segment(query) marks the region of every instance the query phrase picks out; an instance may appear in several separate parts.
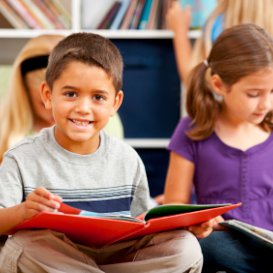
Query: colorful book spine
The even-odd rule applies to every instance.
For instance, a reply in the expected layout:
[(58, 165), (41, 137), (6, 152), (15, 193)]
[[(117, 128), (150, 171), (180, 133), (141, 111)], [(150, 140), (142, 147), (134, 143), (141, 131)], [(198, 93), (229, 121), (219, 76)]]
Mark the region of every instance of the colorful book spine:
[(47, 9), (48, 10), (50, 11), (55, 19), (55, 20), (59, 22), (61, 26), (61, 29), (65, 29), (69, 28), (69, 24), (67, 22), (63, 17), (63, 16), (59, 11), (53, 2), (49, 0), (44, 0), (43, 2)]
[(21, 2), (28, 11), (36, 21), (40, 21), (39, 22), (44, 29), (54, 29), (55, 26), (54, 25), (50, 20), (36, 4), (31, 0), (21, 0)]
[(112, 26), (111, 24), (110, 29), (116, 30), (117, 28), (118, 30), (129, 6), (130, 2), (130, 0), (123, 0), (121, 4), (120, 8), (116, 16), (113, 21)]
[(119, 8), (121, 4), (119, 1), (115, 1), (104, 17), (100, 24), (99, 23), (98, 29), (105, 29), (109, 28), (114, 19)]
[(2, 0), (1, 2), (0, 0), (0, 11), (2, 14), (10, 24), (12, 27), (20, 29), (25, 29), (29, 28), (28, 24), (24, 21), (18, 13), (10, 6), (6, 0)]
[(36, 5), (43, 13), (53, 25), (53, 28), (58, 29), (63, 29), (64, 27), (64, 25), (59, 21), (57, 17), (50, 8), (46, 5), (46, 1), (40, 0), (32, 0)]
[(120, 27), (120, 29), (129, 29), (132, 18), (138, 2), (138, 0), (131, 0), (131, 1), (126, 14), (125, 15), (124, 19)]
[(137, 29), (138, 25), (140, 21), (141, 15), (145, 4), (145, 0), (139, 0), (137, 6), (135, 10), (135, 12), (130, 25), (130, 29)]
[(29, 26), (31, 28), (36, 29), (40, 29), (44, 27), (34, 18), (33, 17), (29, 11), (29, 10), (26, 9), (24, 5), (21, 1), (13, 0), (8, 0), (8, 2), (21, 16), (26, 22)]
[(147, 0), (145, 5), (144, 8), (140, 21), (139, 26), (138, 28), (142, 30), (146, 29), (146, 27), (148, 23), (149, 18), (152, 4), (152, 0)]
[(151, 5), (150, 13), (147, 25), (146, 24), (146, 29), (150, 30), (153, 29), (157, 29), (159, 13), (160, 9), (160, 5), (159, 0), (153, 0), (152, 7)]
[(53, 10), (57, 17), (59, 21), (60, 21), (64, 24), (66, 29), (72, 28), (71, 27), (71, 15), (69, 11), (67, 9), (61, 2), (60, 0), (48, 0), (44, 1), (50, 6), (51, 10)]

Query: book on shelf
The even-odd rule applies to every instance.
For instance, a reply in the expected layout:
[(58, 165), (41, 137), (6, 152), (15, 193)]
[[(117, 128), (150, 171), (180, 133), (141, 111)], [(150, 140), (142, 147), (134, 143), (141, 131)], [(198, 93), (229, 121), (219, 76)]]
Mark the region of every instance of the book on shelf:
[(62, 0), (63, 1), (57, 0), (52, 0), (44, 2), (47, 4), (47, 5), (56, 16), (59, 22), (60, 21), (63, 25), (64, 27), (62, 28), (67, 29), (71, 28), (71, 13), (69, 7), (71, 6), (71, 2)]
[[(69, 29), (71, 26), (71, 15), (66, 7), (62, 5), (63, 1), (58, 1), (56, 2), (52, 0), (44, 0), (42, 4), (38, 6), (40, 7), (40, 9), (44, 11), (44, 12), (47, 16), (52, 22), (55, 26), (55, 28), (60, 29)], [(35, 2), (40, 2), (39, 0), (35, 0)], [(45, 8), (41, 7), (45, 5)]]
[(39, 6), (31, 0), (21, 0), (22, 6), (23, 4), (25, 8), (29, 13), (38, 23), (43, 29), (54, 29), (55, 27), (54, 25), (44, 12), (41, 10)]
[(144, 6), (142, 14), (140, 20), (138, 28), (143, 30), (146, 29), (149, 19), (149, 18), (151, 11), (153, 1), (151, 0), (146, 0), (145, 6)]
[[(4, 1), (0, 1), (0, 12), (2, 15), (10, 25), (12, 28), (25, 29), (29, 28), (28, 24), (27, 24), (17, 12), (16, 10), (15, 10), (10, 6), (8, 2), (3, 0)], [(1, 22), (1, 28), (4, 28), (4, 26)]]
[[(99, 1), (98, 3), (93, 0), (82, 0), (82, 23), (84, 30), (85, 28), (108, 29), (115, 30), (119, 29), (123, 30), (134, 29), (162, 29), (165, 19), (166, 10), (172, 0), (109, 0), (106, 2), (103, 0)], [(87, 14), (87, 10), (92, 10), (92, 17), (91, 19), (88, 12)]]
[[(3, 15), (1, 11), (1, 6), (0, 8), (0, 28), (5, 29), (10, 29), (14, 28), (10, 21)], [(1, 5), (1, 2), (0, 4)]]
[(121, 5), (112, 23), (110, 27), (110, 29), (115, 29), (113, 30), (119, 29), (120, 26), (129, 6), (130, 2), (130, 0), (121, 0)]
[(69, 13), (60, 1), (50, 0), (52, 1), (28, 0), (0, 0), (0, 11), (10, 24), (12, 26), (15, 28), (48, 29), (60, 29), (69, 28), (71, 19)]
[(159, 28), (158, 24), (161, 8), (161, 2), (158, 0), (153, 0), (152, 3), (153, 1), (151, 8), (149, 18), (146, 27), (146, 29), (155, 29)]
[(136, 5), (135, 11), (133, 15), (132, 19), (129, 26), (130, 29), (137, 29), (139, 24), (140, 20), (143, 10), (145, 3), (146, 0), (138, 0), (137, 7)]
[(7, 0), (7, 1), (10, 5), (24, 20), (31, 29), (42, 29), (43, 27), (43, 26), (39, 20), (38, 21), (36, 17), (33, 17), (33, 15), (31, 11), (28, 8), (23, 1), (11, 0)]
[(120, 1), (115, 1), (106, 14), (103, 19), (99, 24), (97, 28), (100, 29), (108, 29), (111, 25), (120, 7), (121, 3)]
[(93, 0), (81, 0), (81, 25), (83, 29), (96, 29), (99, 27), (98, 26), (105, 16), (105, 15), (111, 7), (115, 1), (116, 0), (101, 0), (97, 1)]
[(207, 205), (173, 204), (157, 206), (136, 217), (131, 217), (126, 215), (108, 214), (104, 214), (85, 211), (63, 204), (59, 210), (60, 213), (46, 212), (42, 212), (15, 227), (10, 233), (11, 234), (19, 230), (26, 229), (50, 229), (64, 233), (72, 240), (81, 244), (95, 246), (99, 247), (121, 241), (133, 239), (141, 237), (145, 235), (181, 228), (201, 223), (224, 213), (241, 205), (241, 203), (235, 204), (213, 204)]
[(238, 231), (244, 235), (249, 237), (256, 241), (257, 242), (269, 247), (273, 249), (273, 231), (272, 231), (255, 226), (238, 220), (233, 219), (231, 220), (227, 220), (220, 223), (222, 225), (228, 228)]
[(62, 29), (66, 27), (59, 21), (57, 16), (53, 12), (52, 10), (47, 4), (48, 1), (32, 0), (32, 2), (36, 5), (39, 10), (37, 14), (42, 13), (42, 18), (44, 15), (47, 19), (44, 20), (51, 22), (49, 23), (45, 23), (46, 28)]
[(124, 18), (120, 26), (120, 29), (129, 29), (130, 25), (131, 22), (135, 11), (137, 6), (138, 0), (131, 0), (130, 3), (129, 7), (128, 8)]

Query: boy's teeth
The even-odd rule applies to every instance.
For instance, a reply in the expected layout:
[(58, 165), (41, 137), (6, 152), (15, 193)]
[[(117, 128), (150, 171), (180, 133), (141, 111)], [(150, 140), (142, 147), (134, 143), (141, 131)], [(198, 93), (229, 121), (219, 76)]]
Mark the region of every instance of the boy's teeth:
[(87, 126), (89, 123), (89, 121), (83, 121), (73, 120), (73, 121), (76, 125), (83, 126)]

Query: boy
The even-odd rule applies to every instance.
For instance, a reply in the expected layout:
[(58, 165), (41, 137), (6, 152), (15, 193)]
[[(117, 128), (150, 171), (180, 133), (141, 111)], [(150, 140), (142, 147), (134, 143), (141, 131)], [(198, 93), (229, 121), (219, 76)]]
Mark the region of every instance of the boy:
[[(119, 51), (109, 40), (95, 34), (79, 33), (69, 36), (61, 41), (54, 49), (50, 56), (46, 74), (46, 80), (41, 86), (41, 96), (47, 109), (51, 109), (55, 120), (55, 126), (45, 129), (37, 136), (25, 139), (7, 152), (0, 168), (0, 235), (21, 222), (34, 216), (41, 211), (53, 211), (59, 208), (62, 201), (79, 208), (104, 213), (112, 212), (137, 215), (148, 209), (149, 191), (144, 166), (137, 154), (130, 146), (106, 135), (102, 130), (111, 116), (115, 114), (123, 100), (122, 83), (123, 62)], [(93, 248), (73, 243), (63, 234), (47, 230), (19, 231), (9, 238), (0, 253), (0, 272), (86, 272), (189, 272), (201, 272), (202, 256), (198, 242), (192, 234), (184, 230), (180, 230), (151, 235), (139, 239), (115, 244), (101, 248)]]

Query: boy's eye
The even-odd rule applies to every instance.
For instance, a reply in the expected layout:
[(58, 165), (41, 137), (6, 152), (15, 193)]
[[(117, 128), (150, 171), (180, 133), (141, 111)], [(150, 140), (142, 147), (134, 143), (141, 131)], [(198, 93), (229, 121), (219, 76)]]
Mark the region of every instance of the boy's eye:
[(71, 98), (76, 97), (77, 93), (76, 95), (76, 92), (70, 91), (71, 92), (67, 92), (66, 91), (65, 96)]
[(104, 96), (100, 95), (94, 95), (94, 99), (98, 101), (102, 101), (106, 99)]

